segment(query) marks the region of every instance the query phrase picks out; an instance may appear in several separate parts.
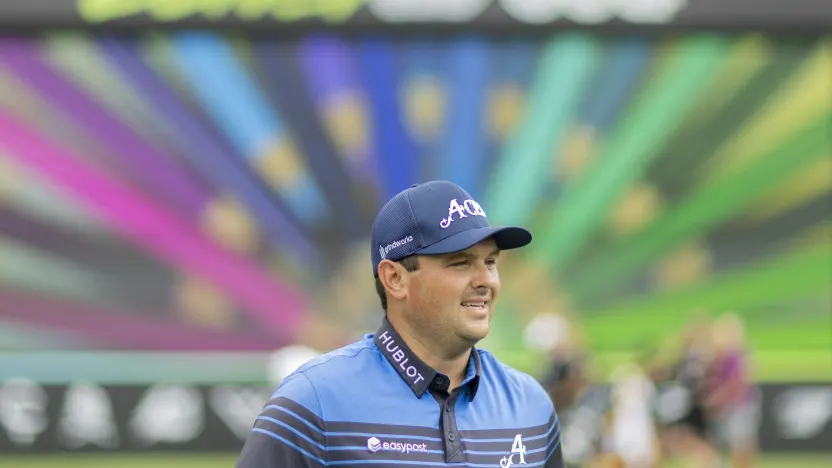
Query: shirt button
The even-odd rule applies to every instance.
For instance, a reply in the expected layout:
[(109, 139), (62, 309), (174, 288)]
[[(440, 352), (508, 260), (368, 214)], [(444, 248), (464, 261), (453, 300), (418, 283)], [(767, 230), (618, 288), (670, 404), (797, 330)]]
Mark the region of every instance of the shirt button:
[(437, 376), (434, 381), (436, 385), (444, 385), (444, 381), (443, 377), (439, 376)]
[(454, 441), (456, 440), (456, 437), (454, 433), (453, 432), (449, 432), (451, 433), (448, 433), (448, 439), (453, 442)]

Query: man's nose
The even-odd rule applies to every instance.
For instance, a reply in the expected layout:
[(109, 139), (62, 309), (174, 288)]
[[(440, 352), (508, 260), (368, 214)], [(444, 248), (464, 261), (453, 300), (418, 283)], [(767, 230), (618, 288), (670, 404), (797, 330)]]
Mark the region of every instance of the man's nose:
[(488, 293), (489, 290), (493, 290), (497, 285), (499, 280), (498, 281), (497, 271), (485, 264), (478, 264), (472, 283), (473, 288), (480, 294), (484, 295)]

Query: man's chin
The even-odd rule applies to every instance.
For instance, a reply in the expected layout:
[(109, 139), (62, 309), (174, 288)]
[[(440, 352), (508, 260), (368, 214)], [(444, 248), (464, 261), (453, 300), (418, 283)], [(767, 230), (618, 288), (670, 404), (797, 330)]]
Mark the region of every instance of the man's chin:
[(473, 345), (485, 338), (486, 338), (489, 332), (489, 323), (481, 324), (470, 325), (463, 330), (461, 330), (460, 337), (471, 343)]

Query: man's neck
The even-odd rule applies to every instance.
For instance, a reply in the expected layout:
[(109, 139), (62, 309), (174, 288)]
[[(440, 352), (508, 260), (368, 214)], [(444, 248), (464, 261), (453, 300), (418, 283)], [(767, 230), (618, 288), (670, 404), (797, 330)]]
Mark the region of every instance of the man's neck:
[(449, 390), (452, 390), (461, 384), (465, 377), (472, 347), (455, 350), (447, 350), (447, 343), (434, 343), (416, 333), (405, 321), (388, 315), (388, 321), (402, 338), (413, 353), (426, 364), (438, 372), (450, 377)]

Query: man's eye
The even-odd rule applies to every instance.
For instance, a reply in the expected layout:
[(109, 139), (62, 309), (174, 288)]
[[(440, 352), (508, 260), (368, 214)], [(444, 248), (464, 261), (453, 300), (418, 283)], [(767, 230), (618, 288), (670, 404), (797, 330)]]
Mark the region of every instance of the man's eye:
[(460, 261), (454, 262), (449, 266), (466, 266), (468, 263), (468, 261), (464, 260)]

